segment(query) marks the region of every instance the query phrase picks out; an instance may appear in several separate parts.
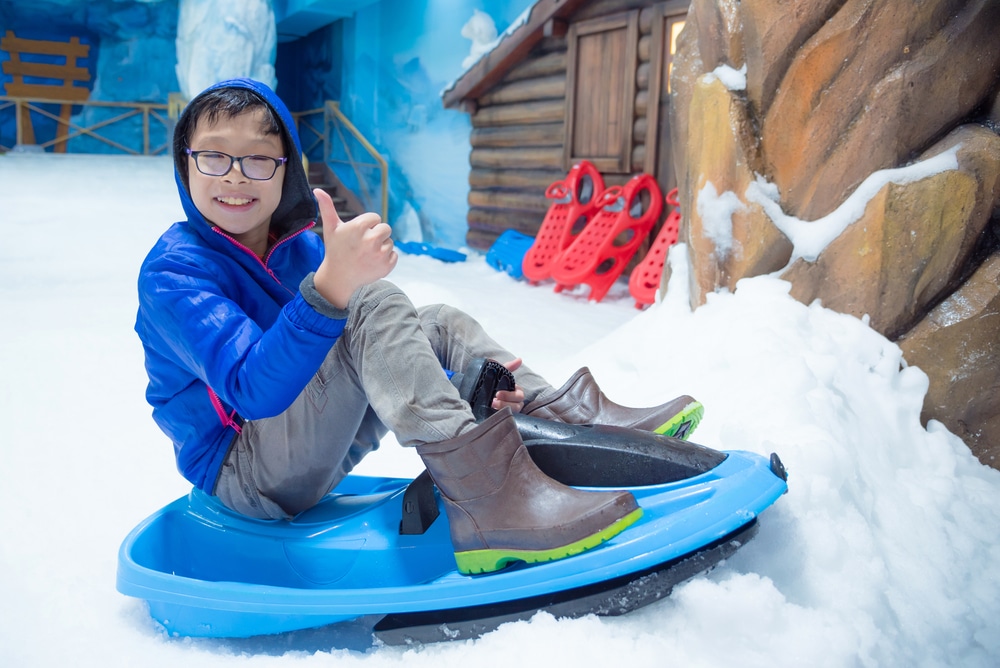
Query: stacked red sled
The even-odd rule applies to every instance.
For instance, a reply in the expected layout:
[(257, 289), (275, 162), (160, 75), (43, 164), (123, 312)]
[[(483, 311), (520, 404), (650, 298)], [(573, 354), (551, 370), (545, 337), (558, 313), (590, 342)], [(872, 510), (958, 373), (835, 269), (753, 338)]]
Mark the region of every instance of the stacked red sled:
[[(582, 284), (590, 286), (589, 300), (600, 301), (618, 278), (661, 217), (664, 199), (656, 181), (648, 174), (636, 174), (624, 185), (605, 188), (601, 175), (589, 161), (581, 161), (572, 168), (565, 179), (552, 184), (545, 195), (553, 200), (533, 244), (524, 256), (521, 269), (528, 280), (536, 283), (549, 278), (555, 280), (557, 292)], [(677, 240), (680, 217), (675, 188), (665, 200), (674, 207), (643, 260), (635, 268), (630, 277), (629, 288), (638, 308), (653, 303), (660, 281), (667, 249)]]

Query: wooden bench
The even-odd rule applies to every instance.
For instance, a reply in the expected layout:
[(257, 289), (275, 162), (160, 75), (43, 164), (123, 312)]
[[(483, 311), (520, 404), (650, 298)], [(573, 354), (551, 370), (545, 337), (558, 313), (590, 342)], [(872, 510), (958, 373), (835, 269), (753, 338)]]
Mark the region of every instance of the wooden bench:
[[(87, 82), (91, 79), (88, 69), (77, 65), (77, 60), (89, 56), (89, 45), (81, 44), (78, 37), (73, 37), (67, 42), (25, 39), (16, 37), (13, 31), (8, 30), (0, 42), (0, 48), (10, 54), (10, 60), (2, 62), (4, 74), (11, 76), (13, 80), (5, 85), (6, 96), (62, 103), (58, 120), (56, 139), (52, 150), (65, 153), (73, 104), (87, 101), (90, 91), (86, 87), (75, 86), (74, 82)], [(28, 106), (23, 104), (20, 108), (21, 134), (17, 142), (25, 144), (35, 144), (36, 140)], [(22, 55), (35, 55), (60, 57), (64, 59), (63, 64), (26, 61), (21, 60)], [(26, 83), (23, 77), (33, 77), (61, 81), (62, 84)]]

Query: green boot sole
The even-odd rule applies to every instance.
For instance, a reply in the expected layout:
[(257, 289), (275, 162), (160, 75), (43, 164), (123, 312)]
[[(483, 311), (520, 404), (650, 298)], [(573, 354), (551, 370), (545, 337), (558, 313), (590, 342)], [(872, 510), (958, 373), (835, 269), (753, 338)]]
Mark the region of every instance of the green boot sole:
[(686, 406), (681, 411), (655, 430), (655, 433), (666, 436), (683, 440), (687, 440), (694, 431), (702, 419), (704, 412), (704, 407), (699, 401), (693, 401)]
[(473, 550), (455, 553), (458, 571), (467, 575), (496, 572), (514, 562), (537, 563), (557, 560), (576, 555), (599, 545), (620, 533), (639, 519), (643, 513), (642, 508), (638, 508), (601, 531), (567, 545), (547, 550)]

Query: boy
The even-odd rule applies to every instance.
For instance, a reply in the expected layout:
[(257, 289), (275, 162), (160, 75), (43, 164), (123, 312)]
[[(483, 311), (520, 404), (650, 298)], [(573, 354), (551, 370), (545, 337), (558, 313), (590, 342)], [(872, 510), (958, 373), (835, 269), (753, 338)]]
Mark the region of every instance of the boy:
[[(309, 188), (291, 115), (282, 102), (264, 85), (248, 80), (233, 80), (212, 86), (190, 102), (177, 123), (174, 140), (175, 177), (187, 220), (173, 225), (152, 249), (140, 269), (137, 331), (143, 343), (154, 419), (173, 442), (179, 470), (191, 482), (237, 512), (256, 518), (288, 518), (316, 504), (392, 429), (401, 445), (415, 446), (443, 497), (459, 568), (463, 573), (492, 572), (513, 558), (531, 562), (564, 558), (616, 535), (642, 513), (628, 492), (585, 492), (559, 484), (537, 470), (522, 444), (512, 410), (563, 421), (598, 422), (668, 430), (697, 422), (702, 408), (688, 396), (652, 409), (630, 409), (610, 403), (584, 368), (558, 391), (495, 343), (470, 316), (443, 305), (416, 310), (402, 292), (384, 280), (397, 262), (389, 227), (372, 213), (341, 223), (329, 195)], [(442, 369), (464, 370), (473, 358), (507, 359), (508, 370), (519, 370), (518, 385), (493, 397), (496, 413), (479, 423)], [(317, 215), (317, 200), (324, 225), (323, 239), (310, 231)]]

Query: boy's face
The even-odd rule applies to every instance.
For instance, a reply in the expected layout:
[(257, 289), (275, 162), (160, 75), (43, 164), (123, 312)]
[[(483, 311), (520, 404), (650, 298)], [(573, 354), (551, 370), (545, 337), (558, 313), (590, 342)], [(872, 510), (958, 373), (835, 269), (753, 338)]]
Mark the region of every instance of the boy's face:
[[(188, 155), (189, 190), (194, 204), (207, 219), (262, 257), (266, 249), (270, 220), (280, 201), (285, 165), (279, 166), (271, 180), (255, 180), (247, 178), (235, 160), (229, 172), (221, 176), (210, 176), (200, 172), (193, 157)], [(203, 119), (198, 122), (189, 141), (191, 151), (216, 151), (237, 157), (257, 155), (279, 158), (285, 157), (280, 136), (262, 134), (263, 110), (258, 109), (232, 117), (220, 117), (212, 125)]]

